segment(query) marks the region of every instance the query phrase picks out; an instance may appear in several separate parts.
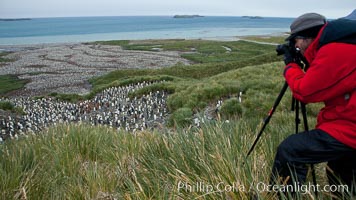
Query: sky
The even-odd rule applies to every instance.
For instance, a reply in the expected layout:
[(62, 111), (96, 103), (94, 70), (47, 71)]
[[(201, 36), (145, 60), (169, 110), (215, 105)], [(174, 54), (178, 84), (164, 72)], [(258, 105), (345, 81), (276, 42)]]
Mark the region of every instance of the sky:
[(0, 0), (0, 18), (26, 18), (49, 17), (65, 17), (88, 16), (129, 16), (138, 15), (142, 16), (157, 15), (196, 14), (206, 16), (244, 16), (283, 17), (296, 17), (308, 12), (317, 12), (329, 19), (333, 19), (346, 16), (356, 8), (356, 0), (260, 0)]

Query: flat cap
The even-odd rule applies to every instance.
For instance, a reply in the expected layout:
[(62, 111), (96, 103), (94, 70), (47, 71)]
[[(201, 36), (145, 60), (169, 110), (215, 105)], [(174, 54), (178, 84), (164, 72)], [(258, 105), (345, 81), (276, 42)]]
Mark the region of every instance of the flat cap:
[(323, 25), (326, 23), (326, 18), (323, 16), (319, 14), (315, 13), (307, 13), (300, 16), (294, 20), (290, 27), (291, 33), (291, 35), (285, 40), (288, 40), (294, 38), (298, 33), (311, 28)]

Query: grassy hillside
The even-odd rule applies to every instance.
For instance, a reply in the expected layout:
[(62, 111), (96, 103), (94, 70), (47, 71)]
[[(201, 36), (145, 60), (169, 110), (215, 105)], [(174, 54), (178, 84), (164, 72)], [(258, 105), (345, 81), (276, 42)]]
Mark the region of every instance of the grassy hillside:
[[(247, 160), (245, 156), (261, 125), (261, 118), (269, 109), (278, 93), (284, 79), (280, 76), (282, 62), (246, 67), (217, 75), (207, 81), (218, 84), (224, 84), (224, 80), (234, 80), (238, 88), (243, 88), (245, 92), (243, 103), (244, 114), (240, 117), (235, 119), (231, 118), (229, 123), (224, 121), (207, 122), (200, 128), (190, 128), (149, 132), (144, 132), (133, 134), (120, 132), (104, 127), (93, 127), (84, 124), (78, 125), (60, 125), (43, 132), (37, 136), (17, 141), (10, 141), (0, 147), (0, 190), (2, 199), (121, 199), (247, 199), (248, 190), (255, 190), (261, 199), (272, 199), (267, 192), (258, 191), (256, 183), (268, 184), (268, 178), (275, 150), (280, 141), (288, 135), (293, 133), (294, 127), (294, 113), (289, 111), (290, 99), (290, 94), (286, 95), (263, 136), (251, 156)], [(325, 184), (322, 164), (318, 169), (318, 184)], [(314, 115), (316, 108), (311, 108), (310, 120)], [(322, 198), (327, 200), (328, 194), (324, 193)], [(301, 196), (306, 199), (310, 198), (310, 194)], [(196, 88), (196, 92), (204, 89)], [(311, 119), (311, 124), (316, 122)]]
[[(256, 193), (260, 199), (275, 199), (272, 195), (258, 187), (267, 183), (277, 145), (286, 137), (294, 132), (294, 112), (290, 111), (291, 95), (288, 91), (250, 157), (245, 157), (262, 124), (262, 120), (270, 109), (283, 84), (282, 70), (283, 64), (275, 55), (273, 46), (259, 45), (266, 54), (257, 51), (254, 43), (231, 43), (231, 49), (238, 51), (240, 45), (250, 44), (252, 54), (245, 55), (236, 60), (223, 62), (217, 61), (218, 57), (223, 56), (216, 52), (214, 60), (207, 63), (198, 61), (200, 55), (196, 58), (198, 64), (187, 66), (178, 65), (173, 67), (155, 70), (122, 70), (91, 80), (94, 87), (93, 94), (106, 87), (150, 80), (165, 80), (165, 82), (155, 84), (131, 94), (133, 96), (142, 94), (146, 92), (164, 89), (170, 92), (168, 102), (173, 124), (183, 117), (189, 119), (193, 112), (198, 113), (206, 106), (221, 98), (229, 98), (242, 91), (242, 102), (237, 104), (231, 99), (225, 101), (226, 117), (211, 121), (205, 121), (199, 128), (188, 126), (184, 128), (177, 126), (160, 130), (133, 133), (121, 132), (105, 127), (95, 127), (85, 124), (58, 125), (36, 135), (18, 140), (8, 141), (0, 147), (0, 199), (248, 199), (248, 194), (252, 191)], [(150, 51), (162, 41), (149, 41), (143, 45), (133, 44), (127, 41), (110, 41), (126, 48), (138, 49), (144, 46)], [(188, 47), (188, 42), (177, 43), (171, 48), (167, 42), (159, 48), (170, 49), (174, 47), (199, 49), (199, 45), (213, 45), (209, 49), (213, 49), (222, 44), (196, 42), (194, 47)], [(308, 105), (309, 126), (314, 127), (315, 117), (321, 105)], [(325, 165), (316, 165), (318, 185), (327, 184), (324, 175)], [(315, 198), (314, 194), (298, 195), (298, 199), (310, 199)], [(329, 193), (323, 193), (318, 196), (322, 199), (330, 199)]]
[[(132, 42), (126, 41), (118, 41), (96, 42), (100, 44), (121, 45), (124, 49), (154, 51), (158, 47), (162, 50), (169, 50), (180, 51), (182, 56), (196, 63), (192, 65), (178, 65), (161, 69), (127, 70), (120, 70), (112, 72), (104, 76), (92, 79), (93, 91), (85, 98), (90, 98), (99, 91), (105, 88), (112, 86), (124, 85), (130, 83), (143, 81), (166, 80), (166, 82), (153, 85), (130, 95), (140, 95), (146, 92), (158, 90), (165, 90), (172, 94), (168, 100), (169, 109), (172, 114), (169, 120), (171, 125), (177, 124), (182, 126), (180, 118), (187, 118), (191, 117), (192, 112), (185, 112), (190, 110), (196, 113), (211, 103), (215, 102), (217, 99), (235, 95), (240, 92), (247, 94), (251, 91), (248, 84), (255, 84), (240, 78), (238, 73), (229, 77), (224, 77), (225, 75), (216, 76), (220, 74), (249, 66), (252, 66), (274, 62), (281, 59), (276, 56), (275, 50), (275, 46), (243, 41), (224, 42), (197, 40), (149, 40)], [(269, 81), (268, 77), (271, 72), (262, 68), (256, 72), (252, 71), (245, 71), (243, 76), (252, 80), (256, 78), (255, 75), (265, 75), (265, 79), (266, 83), (260, 82), (258, 84), (266, 84), (267, 82), (277, 80), (271, 77)], [(281, 78), (281, 75), (272, 75), (276, 77)]]

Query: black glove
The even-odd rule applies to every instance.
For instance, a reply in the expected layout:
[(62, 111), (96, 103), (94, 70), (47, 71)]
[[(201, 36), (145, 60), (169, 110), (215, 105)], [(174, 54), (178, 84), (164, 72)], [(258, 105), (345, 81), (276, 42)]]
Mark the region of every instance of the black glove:
[(284, 56), (284, 58), (283, 58), (286, 65), (291, 64), (289, 63), (295, 62), (294, 58), (291, 54), (290, 51), (285, 51)]
[[(294, 51), (293, 51), (294, 45), (289, 43), (286, 44), (278, 45), (276, 49), (277, 55), (283, 55), (284, 57), (284, 61), (286, 65), (287, 65), (292, 62), (295, 62), (295, 56), (296, 56)], [(292, 46), (293, 48), (291, 48)]]

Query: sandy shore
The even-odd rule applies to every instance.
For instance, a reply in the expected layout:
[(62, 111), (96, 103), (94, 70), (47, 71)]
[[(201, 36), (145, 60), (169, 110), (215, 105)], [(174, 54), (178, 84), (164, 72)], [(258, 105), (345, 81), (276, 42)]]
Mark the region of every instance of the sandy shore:
[(123, 50), (120, 46), (115, 46), (75, 43), (69, 44), (42, 44), (36, 45), (0, 46), (3, 51), (15, 51), (5, 58), (14, 59), (14, 62), (2, 63), (0, 66), (0, 75), (11, 74), (17, 75), (22, 79), (26, 79), (31, 80), (24, 89), (11, 93), (11, 96), (33, 96), (47, 94), (51, 92), (85, 94), (90, 92), (91, 87), (88, 81), (90, 78), (103, 75), (115, 70), (122, 69), (147, 68), (157, 68), (168, 67), (178, 63), (191, 64), (188, 60), (184, 59), (179, 56), (180, 52), (167, 51), (155, 52)]

